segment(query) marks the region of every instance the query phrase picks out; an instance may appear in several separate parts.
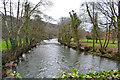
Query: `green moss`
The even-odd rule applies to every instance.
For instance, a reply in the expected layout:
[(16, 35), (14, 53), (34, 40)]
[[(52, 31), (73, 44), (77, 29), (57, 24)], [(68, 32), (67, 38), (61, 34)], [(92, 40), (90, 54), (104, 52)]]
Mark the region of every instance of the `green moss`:
[(74, 38), (71, 38), (71, 42), (74, 42)]
[[(6, 41), (3, 39), (1, 40), (0, 41), (0, 50), (2, 51), (7, 49)], [(8, 39), (8, 43), (9, 49), (11, 46), (10, 39), (9, 41)], [(23, 41), (24, 41), (22, 38), (22, 43), (23, 45)], [(30, 42), (30, 39), (27, 40)], [(19, 47), (19, 42), (18, 45)]]
[[(6, 41), (4, 40), (0, 40), (0, 50), (3, 51), (1, 50), (6, 50), (7, 48)], [(8, 41), (8, 46), (11, 47), (10, 41)]]

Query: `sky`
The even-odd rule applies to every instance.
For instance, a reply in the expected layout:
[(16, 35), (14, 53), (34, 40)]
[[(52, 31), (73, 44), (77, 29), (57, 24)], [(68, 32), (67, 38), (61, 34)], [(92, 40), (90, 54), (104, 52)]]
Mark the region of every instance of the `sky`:
[[(77, 13), (79, 10), (80, 6), (83, 1), (86, 1), (84, 0), (51, 0), (53, 4), (53, 6), (47, 7), (48, 8), (42, 11), (47, 15), (50, 16), (56, 20), (57, 20), (62, 17), (69, 17), (69, 13), (70, 11), (75, 10)], [(40, 0), (27, 0), (29, 1), (33, 3), (33, 4), (37, 4)], [(16, 2), (17, 5), (17, 1), (19, 0), (12, 0), (12, 2)], [(1, 4), (2, 4), (2, 0), (0, 0), (0, 4)], [(3, 6), (1, 5), (0, 5), (0, 7)]]
[[(54, 19), (58, 21), (60, 19), (58, 18), (65, 17), (69, 17), (69, 12), (73, 10), (76, 12), (80, 12), (79, 8), (80, 10), (80, 6), (82, 3), (88, 1), (86, 2), (91, 1), (95, 1), (93, 0), (51, 0), (53, 4), (53, 6), (47, 7), (47, 8), (43, 10), (43, 14), (44, 13), (49, 16), (50, 16)], [(34, 4), (36, 4), (41, 0), (27, 0), (30, 2)], [(16, 3), (16, 7), (17, 5), (17, 1), (19, 0), (12, 0), (12, 2)], [(2, 4), (2, 1), (4, 0), (0, 0), (0, 4)], [(51, 22), (56, 24), (58, 22), (53, 22), (53, 21)], [(16, 11), (12, 11), (15, 13), (16, 13)], [(2, 6), (4, 5), (0, 5), (0, 7)], [(15, 16), (17, 15), (15, 14), (14, 14)], [(22, 1), (24, 0), (20, 0)], [(98, 0), (94, 0), (96, 1)]]
[(50, 16), (51, 16), (55, 19), (57, 19), (61, 17), (65, 17), (69, 16), (69, 12), (73, 10), (78, 11), (79, 11), (80, 5), (81, 4), (83, 0), (54, 0), (53, 4), (54, 2), (53, 7), (49, 8), (50, 9), (45, 12), (45, 13), (49, 15)]
[[(78, 13), (80, 12), (80, 7), (82, 3), (88, 1), (86, 2), (100, 1), (98, 0), (51, 0), (53, 4), (53, 5), (44, 9), (43, 10), (42, 12), (49, 16), (50, 16), (56, 21), (48, 21), (54, 24), (57, 24), (60, 18), (63, 17), (69, 17), (69, 12), (73, 10)], [(41, 0), (27, 0), (30, 2), (34, 4), (36, 4)], [(11, 0), (15, 5), (16, 7), (17, 5), (17, 1), (19, 0)], [(0, 5), (1, 8), (3, 5), (2, 2), (4, 0), (0, 0), (0, 4), (2, 4), (2, 5)], [(13, 13), (14, 11), (14, 16), (18, 15), (15, 13), (18, 11), (14, 10)], [(23, 1), (25, 0), (21, 0), (19, 1)], [(44, 20), (45, 22), (45, 19)], [(88, 29), (89, 31), (89, 28)]]
[[(57, 20), (62, 17), (69, 17), (69, 12), (73, 10), (76, 12), (81, 12), (79, 11), (80, 9), (80, 5), (84, 2), (88, 2), (99, 1), (101, 0), (50, 0), (53, 2), (53, 6), (50, 7), (44, 10), (44, 13), (49, 16), (50, 16), (56, 20)], [(35, 4), (37, 4), (38, 1), (39, 3), (39, 0), (27, 0)], [(54, 23), (56, 23), (55, 21)]]
[[(69, 17), (69, 13), (70, 11), (75, 10), (77, 12), (78, 12), (81, 4), (84, 0), (51, 0), (53, 4), (54, 5), (44, 10), (44, 13), (49, 16), (50, 16), (56, 20), (57, 20), (62, 17)], [(35, 4), (38, 2), (40, 1), (38, 0), (33, 0), (35, 1), (32, 0), (28, 0), (31, 2)], [(55, 21), (54, 23), (56, 23)]]
[[(102, 0), (51, 0), (53, 4), (53, 6), (48, 7), (44, 9), (43, 10), (42, 12), (49, 16), (50, 16), (57, 21), (49, 21), (52, 23), (57, 24), (59, 20), (59, 18), (64, 17), (69, 17), (69, 12), (73, 10), (78, 13), (80, 13), (80, 5), (84, 2), (91, 2), (96, 1), (97, 2)], [(36, 4), (41, 0), (27, 0), (30, 2), (34, 4)], [(0, 10), (4, 9), (2, 8), (1, 7), (3, 7), (2, 1), (4, 0), (0, 0), (0, 6)], [(17, 1), (19, 0), (11, 0), (11, 1), (16, 3), (16, 7), (17, 5)], [(16, 12), (14, 9), (13, 13), (14, 11), (14, 16), (16, 16)], [(19, 1), (23, 1), (25, 0), (21, 0)]]

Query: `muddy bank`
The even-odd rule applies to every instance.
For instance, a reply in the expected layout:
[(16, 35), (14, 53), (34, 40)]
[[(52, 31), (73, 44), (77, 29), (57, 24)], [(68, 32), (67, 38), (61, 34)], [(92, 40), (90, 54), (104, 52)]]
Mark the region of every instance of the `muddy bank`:
[[(120, 54), (119, 56), (116, 50), (114, 50), (110, 49), (112, 48), (107, 48), (106, 50), (102, 51), (99, 47), (95, 47), (93, 51), (93, 47), (88, 45), (82, 45), (82, 43), (79, 49), (81, 51), (83, 51), (87, 54), (91, 54), (102, 57), (107, 58), (113, 60), (120, 61)], [(68, 45), (60, 40), (57, 41), (59, 42), (65, 46), (68, 46), (68, 48), (72, 48), (76, 50), (78, 50), (78, 49), (75, 43), (73, 42), (70, 43), (70, 45)]]

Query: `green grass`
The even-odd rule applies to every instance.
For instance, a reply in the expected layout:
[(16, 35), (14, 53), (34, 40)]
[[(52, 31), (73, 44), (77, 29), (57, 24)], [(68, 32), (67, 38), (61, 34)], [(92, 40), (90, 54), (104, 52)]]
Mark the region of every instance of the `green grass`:
[[(88, 39), (82, 39), (79, 41), (84, 42), (85, 42), (86, 44), (87, 40)], [(87, 41), (92, 43), (93, 41), (94, 40), (89, 40)], [(112, 44), (112, 40), (108, 40), (110, 41), (108, 42)], [(106, 40), (101, 40), (102, 43), (106, 42), (104, 41)], [(116, 39), (115, 43), (116, 45), (118, 41)], [(97, 42), (99, 43), (99, 39)], [(96, 43), (96, 40), (95, 41)]]
[[(88, 44), (87, 41), (87, 39), (84, 39), (80, 40), (81, 43), (87, 45), (91, 45), (92, 47), (93, 44), (93, 42), (92, 44), (93, 40), (88, 40)], [(108, 45), (108, 47), (113, 48), (117, 48), (117, 41), (115, 41), (115, 44), (112, 44), (112, 40), (111, 39)], [(99, 41), (99, 39), (97, 43), (95, 43), (95, 46), (98, 47), (100, 46)], [(102, 44), (106, 41), (105, 40), (101, 40)], [(95, 40), (95, 42), (96, 42), (96, 41)]]
[[(117, 44), (108, 44), (108, 47), (113, 48), (117, 48)], [(90, 43), (81, 43), (87, 45), (91, 45), (92, 46), (94, 44)], [(100, 44), (98, 42), (97, 44), (95, 43), (96, 48), (97, 47), (100, 47)]]

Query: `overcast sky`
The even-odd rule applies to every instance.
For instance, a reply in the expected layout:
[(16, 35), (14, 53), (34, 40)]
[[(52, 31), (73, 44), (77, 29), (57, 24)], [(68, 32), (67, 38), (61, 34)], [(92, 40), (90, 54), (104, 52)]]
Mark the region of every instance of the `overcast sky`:
[[(94, 1), (92, 0), (50, 0), (53, 2), (53, 6), (48, 8), (44, 10), (44, 13), (49, 16), (50, 16), (56, 20), (57, 20), (62, 17), (69, 17), (69, 12), (73, 10), (76, 10), (74, 11), (79, 12), (80, 6), (83, 2), (88, 1)], [(40, 0), (27, 0), (29, 1), (33, 3), (33, 4), (37, 4)], [(12, 0), (12, 2), (16, 2), (17, 5), (17, 1), (19, 0)], [(3, 3), (1, 2), (2, 0), (0, 0), (0, 4), (1, 4)], [(0, 5), (1, 8), (2, 5)], [(15, 13), (14, 15), (16, 15)]]
[[(50, 0), (53, 2), (53, 6), (48, 8), (44, 11), (44, 13), (50, 16), (56, 20), (57, 20), (62, 17), (69, 17), (69, 12), (73, 10), (75, 10), (75, 12), (81, 12), (79, 11), (80, 7), (80, 6), (82, 3), (88, 1), (86, 2), (99, 1), (101, 0)], [(35, 4), (39, 2), (39, 0), (28, 0), (31, 2)]]
[[(53, 6), (46, 9), (47, 10), (43, 13), (45, 13), (50, 16), (57, 20), (62, 17), (69, 17), (69, 12), (73, 10), (75, 10), (75, 12), (79, 12), (80, 6), (83, 2), (88, 1), (86, 2), (90, 1), (94, 1), (92, 0), (50, 0), (53, 2)], [(40, 1), (38, 0), (34, 0), (36, 1), (30, 0), (28, 1), (30, 1), (34, 3), (36, 3)]]
[(54, 0), (53, 3), (54, 3), (53, 7), (49, 8), (50, 9), (45, 12), (45, 13), (51, 16), (56, 19), (61, 18), (59, 17), (64, 17), (69, 16), (69, 12), (73, 10), (78, 11), (80, 7), (80, 3), (81, 4), (83, 0)]
[[(69, 12), (73, 10), (76, 10), (74, 11), (78, 12), (81, 4), (84, 0), (50, 0), (53, 2), (53, 6), (52, 6), (48, 8), (44, 11), (45, 14), (50, 16), (56, 20), (57, 20), (62, 17), (69, 17)], [(28, 0), (31, 2), (35, 4), (40, 1), (38, 0)]]

